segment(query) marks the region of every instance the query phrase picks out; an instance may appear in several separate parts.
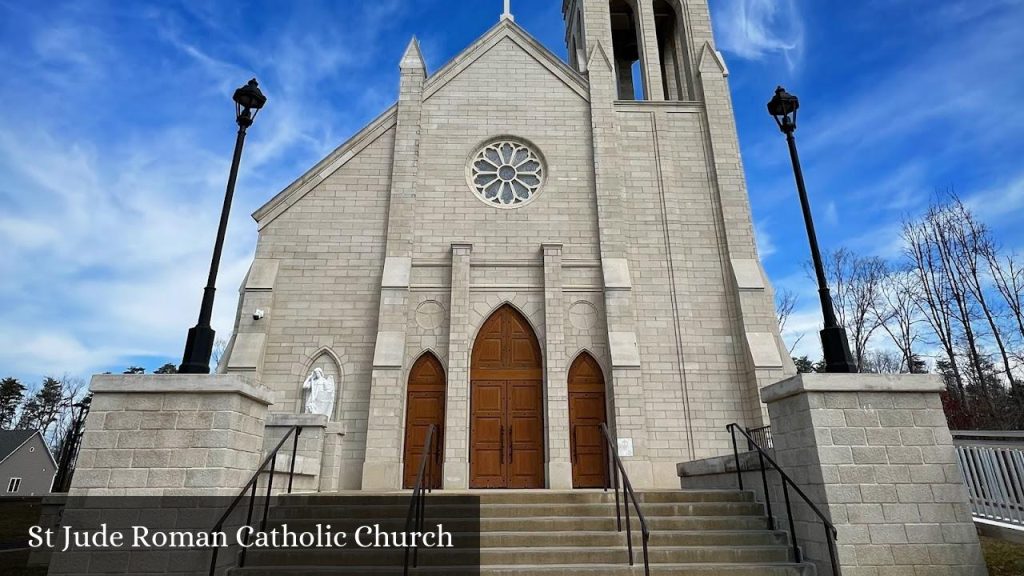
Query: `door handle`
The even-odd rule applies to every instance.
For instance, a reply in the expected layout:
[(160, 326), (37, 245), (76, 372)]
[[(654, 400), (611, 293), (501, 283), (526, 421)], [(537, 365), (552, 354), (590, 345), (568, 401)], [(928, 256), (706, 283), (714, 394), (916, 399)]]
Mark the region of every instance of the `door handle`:
[(513, 443), (513, 428), (511, 424), (508, 428), (508, 452), (509, 450), (508, 459), (509, 463), (511, 464), (513, 460), (513, 452), (514, 448)]
[(505, 432), (503, 424), (500, 430), (500, 464), (505, 464)]
[(577, 433), (578, 427), (573, 425), (571, 436), (571, 455), (572, 461), (575, 465), (578, 461), (577, 454)]

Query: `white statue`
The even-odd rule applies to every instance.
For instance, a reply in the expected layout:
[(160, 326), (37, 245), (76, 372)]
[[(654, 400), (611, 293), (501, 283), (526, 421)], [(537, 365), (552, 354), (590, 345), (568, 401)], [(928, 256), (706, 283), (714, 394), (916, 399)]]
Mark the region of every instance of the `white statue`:
[(304, 413), (321, 414), (331, 418), (333, 413), (336, 391), (335, 382), (333, 376), (325, 376), (322, 368), (315, 368), (303, 384), (302, 388), (304, 392)]

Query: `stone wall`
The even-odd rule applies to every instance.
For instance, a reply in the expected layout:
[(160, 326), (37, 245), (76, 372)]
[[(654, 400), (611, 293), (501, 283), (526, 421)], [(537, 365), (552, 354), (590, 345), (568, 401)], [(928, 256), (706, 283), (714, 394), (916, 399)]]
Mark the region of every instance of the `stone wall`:
[(233, 495), (247, 482), (258, 466), (263, 444), (263, 428), (270, 394), (241, 375), (98, 375), (93, 377), (90, 388), (93, 398), (70, 491), (70, 496)]
[[(844, 576), (877, 576), (893, 574), (934, 574), (972, 576), (987, 575), (970, 510), (967, 491), (956, 463), (955, 452), (940, 401), (944, 385), (937, 375), (802, 374), (765, 388), (761, 394), (768, 406), (777, 461), (826, 513), (838, 529), (839, 558)], [(807, 558), (819, 564), (819, 574), (830, 574), (821, 524), (807, 514), (795, 513), (797, 533)]]

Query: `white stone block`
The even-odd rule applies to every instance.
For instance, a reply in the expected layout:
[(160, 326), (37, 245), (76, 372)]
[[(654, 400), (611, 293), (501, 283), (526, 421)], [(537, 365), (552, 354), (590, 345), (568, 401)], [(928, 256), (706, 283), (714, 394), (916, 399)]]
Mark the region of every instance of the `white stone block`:
[(402, 366), (405, 347), (405, 334), (401, 332), (382, 331), (377, 334), (373, 363), (373, 368), (398, 368)]
[(605, 288), (610, 289), (632, 289), (632, 282), (629, 267), (628, 260), (624, 258), (606, 258), (602, 260), (602, 267), (604, 278)]
[(408, 288), (409, 286), (412, 261), (410, 257), (389, 257), (385, 259), (382, 281), (382, 288)]
[(609, 344), (612, 360), (613, 367), (637, 367), (641, 366), (640, 357), (636, 334), (633, 332), (609, 332)]
[(257, 370), (262, 354), (265, 345), (266, 335), (262, 333), (240, 333), (235, 335), (231, 354), (227, 368), (229, 371), (244, 370)]
[(774, 335), (770, 333), (747, 333), (746, 338), (755, 368), (781, 368), (783, 365), (778, 346)]
[(255, 259), (251, 267), (245, 285), (245, 290), (273, 290), (279, 269), (280, 261), (275, 259)]
[(738, 289), (765, 289), (766, 285), (759, 263), (755, 260), (751, 259), (732, 259), (731, 264)]

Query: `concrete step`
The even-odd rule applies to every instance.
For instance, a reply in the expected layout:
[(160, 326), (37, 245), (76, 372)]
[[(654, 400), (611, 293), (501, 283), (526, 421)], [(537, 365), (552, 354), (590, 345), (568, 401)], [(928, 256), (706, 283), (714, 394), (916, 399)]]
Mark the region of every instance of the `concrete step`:
[[(558, 531), (539, 532), (487, 531), (480, 534), (480, 548), (499, 547), (539, 547), (544, 546), (567, 547), (582, 547), (586, 546), (605, 547), (624, 546), (626, 536), (626, 532), (594, 531)], [(788, 534), (780, 531), (653, 531), (650, 536), (649, 547), (671, 546), (675, 547), (686, 546), (761, 546), (788, 545)], [(642, 535), (636, 529), (632, 535), (634, 545), (641, 545)]]
[[(478, 568), (459, 568), (420, 566), (410, 571), (417, 576), (643, 576), (644, 568), (642, 562), (630, 567), (624, 563), (575, 565), (569, 564), (489, 566)], [(743, 565), (697, 564), (664, 564), (650, 565), (651, 574), (659, 576), (814, 576), (814, 566), (809, 564), (758, 563)], [(256, 567), (251, 565), (244, 568), (234, 568), (227, 573), (234, 576), (297, 576), (309, 574), (330, 574), (340, 576), (398, 576), (404, 573), (401, 567), (283, 567)]]
[[(419, 552), (419, 566), (454, 566), (474, 564), (478, 561), (480, 566), (500, 565), (601, 564), (626, 563), (628, 556), (627, 547), (577, 547), (485, 548), (478, 550), (425, 549)], [(650, 564), (685, 564), (690, 563), (713, 564), (782, 563), (791, 560), (789, 547), (777, 546), (683, 546), (679, 547), (661, 546), (649, 548)], [(264, 566), (383, 565), (395, 565), (396, 553), (395, 549), (369, 549), (345, 548), (341, 549), (280, 549), (276, 550), (254, 549), (249, 552), (248, 558), (252, 565)], [(642, 551), (634, 547), (635, 562), (642, 563)]]
[[(548, 517), (447, 519), (442, 521), (445, 529), (452, 532), (464, 532), (478, 529), (483, 533), (495, 531), (514, 532), (552, 532), (582, 531), (615, 532), (617, 528), (613, 510), (608, 517)], [(767, 519), (763, 516), (711, 516), (655, 517), (647, 518), (649, 528), (653, 533), (663, 531), (742, 531), (767, 529)], [(366, 518), (341, 518), (335, 519), (313, 518), (272, 518), (268, 523), (268, 530), (286, 523), (292, 530), (310, 531), (318, 524), (330, 525), (334, 531), (352, 531), (368, 523)], [(380, 524), (383, 530), (404, 530), (405, 517), (373, 522)], [(439, 520), (429, 517), (429, 513), (424, 526), (435, 527)], [(639, 525), (635, 516), (631, 514), (631, 526), (639, 531)]]
[[(433, 522), (469, 517), (492, 518), (515, 518), (545, 516), (586, 517), (604, 517), (615, 514), (614, 503), (552, 504), (483, 504), (479, 506), (464, 504), (449, 504), (427, 500), (425, 507), (427, 517)], [(272, 508), (271, 516), (276, 519), (313, 519), (362, 518), (379, 520), (389, 518), (406, 518), (409, 508), (409, 504), (384, 504), (380, 505), (356, 504), (297, 505), (281, 504)], [(755, 502), (696, 502), (666, 503), (657, 502), (640, 505), (645, 518), (691, 516), (757, 516), (765, 514), (763, 505)], [(635, 509), (630, 506), (630, 514), (635, 517)]]

